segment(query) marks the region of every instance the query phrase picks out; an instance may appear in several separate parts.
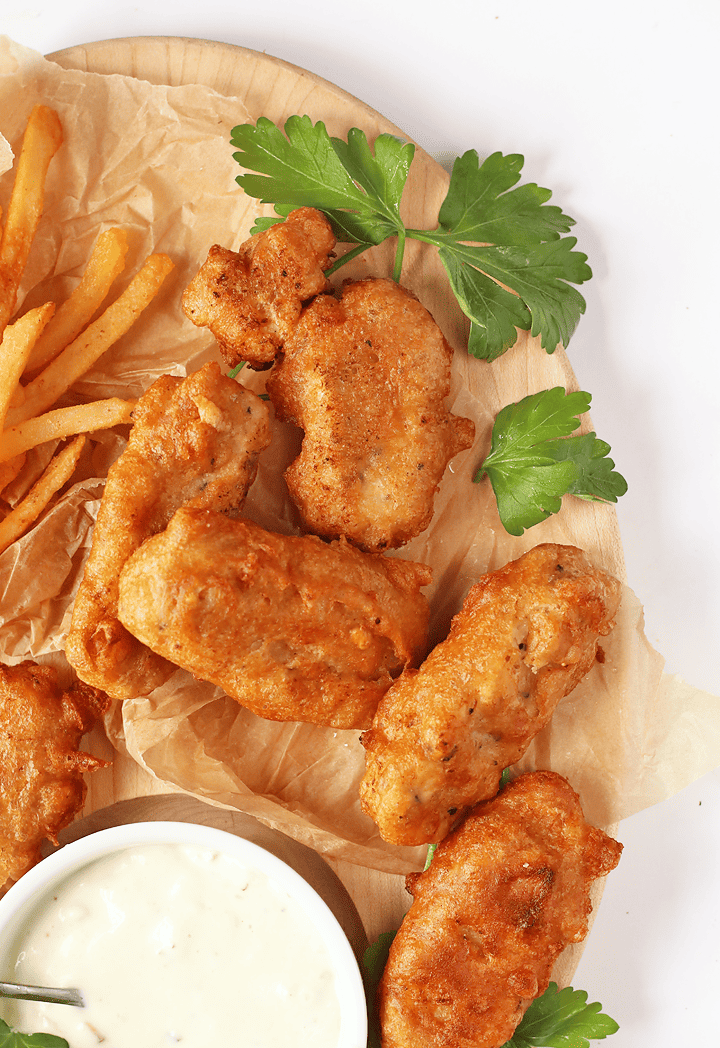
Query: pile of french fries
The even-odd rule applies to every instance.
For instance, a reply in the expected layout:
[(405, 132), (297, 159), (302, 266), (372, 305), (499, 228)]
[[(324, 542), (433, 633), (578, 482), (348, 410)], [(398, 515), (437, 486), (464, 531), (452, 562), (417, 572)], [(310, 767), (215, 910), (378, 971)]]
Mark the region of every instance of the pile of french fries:
[(134, 402), (117, 397), (53, 410), (53, 406), (131, 326), (156, 295), (174, 263), (164, 254), (151, 254), (122, 293), (96, 319), (114, 281), (124, 269), (128, 247), (126, 232), (116, 227), (99, 234), (84, 273), (70, 297), (59, 305), (48, 301), (13, 320), (20, 285), (42, 212), (48, 168), (63, 139), (59, 116), (51, 108), (37, 104), (30, 115), (17, 161), (14, 181), (0, 240), (0, 507), (9, 485), (21, 476), (29, 450), (54, 441), (58, 451), (25, 496), (0, 518), (0, 554), (32, 527), (54, 497), (72, 477), (88, 433), (131, 421)]

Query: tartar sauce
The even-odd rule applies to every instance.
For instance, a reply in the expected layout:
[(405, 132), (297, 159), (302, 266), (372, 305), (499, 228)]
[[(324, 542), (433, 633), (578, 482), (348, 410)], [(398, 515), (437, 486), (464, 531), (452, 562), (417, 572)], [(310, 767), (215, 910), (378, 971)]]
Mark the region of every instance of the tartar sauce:
[(265, 874), (224, 853), (177, 843), (134, 846), (97, 860), (70, 875), (34, 908), (14, 942), (3, 945), (3, 967), (15, 982), (80, 988), (87, 1008), (5, 1001), (4, 1016), (10, 1025), (27, 1032), (46, 1032), (65, 1037), (72, 1048), (209, 1048), (210, 1044), (254, 1048), (335, 1048), (340, 1030), (340, 1011), (329, 952), (303, 907)]

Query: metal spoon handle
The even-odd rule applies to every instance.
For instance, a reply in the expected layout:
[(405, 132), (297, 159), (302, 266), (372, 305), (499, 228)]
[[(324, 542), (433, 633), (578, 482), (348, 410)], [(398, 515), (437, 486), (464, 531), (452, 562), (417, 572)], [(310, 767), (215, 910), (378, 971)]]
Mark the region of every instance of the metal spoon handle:
[(31, 1001), (64, 1004), (80, 1007), (84, 1007), (84, 1000), (79, 990), (72, 988), (53, 988), (10, 983), (6, 982), (0, 982), (0, 997), (5, 997)]

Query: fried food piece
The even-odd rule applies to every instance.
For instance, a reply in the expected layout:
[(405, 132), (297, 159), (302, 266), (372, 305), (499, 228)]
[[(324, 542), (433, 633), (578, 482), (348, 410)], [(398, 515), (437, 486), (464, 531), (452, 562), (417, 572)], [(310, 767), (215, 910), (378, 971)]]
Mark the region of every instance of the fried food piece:
[(186, 316), (197, 326), (209, 328), (216, 339), (225, 360), (230, 367), (244, 360), (253, 368), (261, 370), (271, 365), (300, 315), (303, 302), (329, 288), (324, 272), (330, 266), (336, 241), (329, 223), (321, 213), (307, 206), (292, 212), (286, 220), (250, 238), (235, 252), (217, 245), (211, 247), (206, 261), (183, 294), (182, 307)]
[(146, 541), (125, 565), (120, 578), (118, 614), (124, 625), (147, 646), (199, 677), (214, 683), (255, 714), (273, 720), (309, 722), (343, 728), (368, 727), (379, 699), (406, 665), (418, 662), (427, 645), (428, 605), (419, 588), (430, 582), (430, 570), (421, 564), (361, 553), (341, 540), (330, 545), (313, 536), (288, 536), (271, 533), (246, 520), (231, 520), (209, 510), (183, 508), (176, 513), (165, 532)]
[(375, 820), (384, 839), (395, 844), (419, 844), (440, 841), (467, 808), (496, 794), (503, 769), (518, 760), (534, 737), (548, 721), (559, 701), (573, 690), (595, 662), (599, 637), (610, 632), (620, 599), (620, 583), (604, 571), (594, 568), (579, 548), (543, 543), (497, 571), (485, 575), (472, 587), (445, 640), (435, 648), (417, 672), (406, 671), (380, 702), (371, 730), (361, 737), (366, 750), (366, 772), (361, 785), (361, 807)]
[(0, 665), (0, 887), (8, 880), (16, 880), (40, 859), (40, 846), (46, 838), (57, 844), (57, 834), (82, 810), (87, 788), (82, 774), (107, 766), (107, 762), (78, 750), (81, 738), (108, 706), (110, 700), (101, 692), (78, 681), (66, 692), (58, 685), (56, 669), (27, 661), (12, 667)]
[(578, 797), (565, 779), (551, 771), (522, 774), (495, 798), (475, 807), (458, 828), (438, 846), (428, 870), (405, 879), (414, 900), (393, 942), (378, 993), (382, 1048), (498, 1048), (512, 1037), (528, 1002), (546, 991), (554, 963), (566, 945), (584, 940), (592, 907), (588, 891), (593, 881), (617, 867), (623, 846), (585, 821)]
[(432, 517), (435, 494), (449, 459), (473, 444), (474, 422), (449, 414), (444, 402), (449, 392), (452, 351), (430, 314), (410, 292), (387, 279), (368, 279), (345, 285), (341, 301), (327, 295), (316, 298), (304, 311), (267, 383), (268, 392), (279, 417), (300, 426), (305, 432), (301, 452), (284, 476), (307, 531), (330, 538), (343, 536), (363, 550), (375, 552), (398, 547), (427, 528)]
[(237, 513), (255, 476), (259, 454), (271, 441), (268, 405), (223, 373), (215, 362), (184, 379), (170, 376), (160, 377), (140, 399), (134, 413), (134, 423), (126, 449), (110, 469), (93, 536), (92, 547), (74, 605), (71, 626), (66, 642), (66, 656), (80, 678), (118, 699), (149, 693), (168, 678), (175, 667), (143, 646), (125, 630), (117, 618), (118, 577), (125, 562), (146, 538), (162, 530), (180, 505), (211, 506), (225, 513)]

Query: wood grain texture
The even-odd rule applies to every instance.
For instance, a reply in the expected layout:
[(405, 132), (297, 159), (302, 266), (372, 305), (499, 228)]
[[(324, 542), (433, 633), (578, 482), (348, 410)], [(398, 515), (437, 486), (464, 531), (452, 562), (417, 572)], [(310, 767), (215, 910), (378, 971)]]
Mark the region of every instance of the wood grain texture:
[[(409, 137), (365, 104), (325, 80), (295, 66), (262, 53), (212, 41), (169, 37), (118, 39), (78, 46), (47, 56), (63, 67), (104, 74), (121, 73), (161, 85), (203, 84), (223, 95), (240, 98), (254, 119), (262, 115), (280, 123), (293, 113), (309, 113), (314, 120), (323, 120), (331, 133), (344, 136), (352, 125), (362, 127), (371, 139), (383, 132)], [(467, 322), (456, 306), (436, 254), (416, 242), (408, 244), (402, 281), (416, 293), (435, 317), (455, 350), (454, 385), (482, 398), (488, 421), (478, 434), (478, 456), (489, 446), (491, 420), (503, 405), (550, 385), (578, 386), (563, 349), (550, 356), (523, 334), (514, 348), (491, 366), (466, 356)], [(357, 908), (370, 942), (381, 932), (397, 927), (410, 901), (401, 878), (330, 859), (331, 863)], [(575, 500), (568, 514), (573, 540), (610, 571), (624, 579), (622, 549), (614, 511), (609, 507)], [(86, 816), (137, 797), (151, 798), (171, 791), (121, 755), (115, 755), (112, 767), (91, 777), (86, 808)], [(433, 227), (449, 182), (449, 175), (418, 146), (403, 201), (404, 218), (408, 226)], [(348, 277), (389, 271), (390, 248), (382, 245), (346, 268)], [(519, 545), (500, 541), (496, 551), (498, 564), (521, 551)], [(541, 526), (521, 548), (546, 540)], [(108, 741), (95, 736), (92, 750), (101, 754)], [(580, 955), (576, 952), (565, 967), (571, 973)]]

